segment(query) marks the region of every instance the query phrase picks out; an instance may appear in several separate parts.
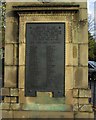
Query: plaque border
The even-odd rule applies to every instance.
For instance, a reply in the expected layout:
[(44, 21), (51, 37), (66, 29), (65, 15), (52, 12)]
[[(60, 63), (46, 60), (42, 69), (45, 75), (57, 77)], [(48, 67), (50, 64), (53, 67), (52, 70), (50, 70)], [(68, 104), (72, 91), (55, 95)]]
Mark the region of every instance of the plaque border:
[[(64, 40), (63, 41), (64, 41), (64, 60), (63, 61), (64, 62), (64, 74), (63, 75), (64, 75), (64, 77), (63, 77), (64, 88), (63, 89), (64, 91), (63, 92), (64, 93), (63, 96), (61, 98), (65, 96), (65, 39), (66, 39), (65, 32), (66, 32), (65, 30), (66, 30), (66, 25), (65, 22), (28, 22), (26, 23), (26, 40), (27, 40), (27, 24), (47, 24), (48, 25), (48, 24), (53, 24), (54, 23), (54, 24), (63, 24), (64, 27), (64, 34), (63, 35), (64, 35)], [(25, 84), (25, 95), (26, 97), (32, 97), (31, 94), (29, 95), (28, 93), (29, 93), (26, 87), (26, 84)], [(29, 78), (26, 78), (26, 75), (27, 73), (26, 73), (27, 72), (26, 65), (27, 63), (26, 63), (26, 59), (27, 59), (26, 55), (25, 55), (25, 63), (26, 63), (25, 65), (25, 83), (26, 83), (26, 80)], [(42, 92), (49, 92), (46, 90), (44, 91), (42, 90)], [(37, 97), (35, 96), (37, 92), (34, 95), (33, 97)], [(26, 47), (28, 47), (27, 44), (26, 44)], [(25, 53), (27, 54), (27, 51)], [(41, 92), (41, 91), (38, 91), (38, 92)], [(51, 92), (53, 94), (53, 93)], [(52, 96), (54, 96), (52, 95)], [(26, 43), (27, 43), (27, 42)], [(28, 49), (28, 48), (27, 48)]]

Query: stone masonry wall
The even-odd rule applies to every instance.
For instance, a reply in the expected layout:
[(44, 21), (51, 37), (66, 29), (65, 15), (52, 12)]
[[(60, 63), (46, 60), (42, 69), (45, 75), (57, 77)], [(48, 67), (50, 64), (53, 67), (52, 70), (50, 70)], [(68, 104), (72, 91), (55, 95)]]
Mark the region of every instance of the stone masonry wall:
[[(28, 3), (7, 3), (6, 31), (5, 40), (5, 52), (4, 73), (4, 85), (2, 89), (2, 95), (4, 98), (2, 102), (2, 117), (5, 118), (82, 118), (92, 118), (94, 117), (92, 107), (88, 100), (91, 96), (91, 93), (88, 87), (88, 63), (87, 65), (88, 57), (88, 42), (87, 21), (87, 8), (86, 3), (73, 3), (76, 4), (80, 4), (78, 12), (72, 11), (60, 12), (62, 13), (54, 12), (56, 13), (50, 12), (46, 14), (46, 12), (37, 13), (27, 12), (27, 13), (23, 11), (23, 12), (14, 11), (13, 7), (11, 6), (19, 6), (17, 5), (26, 6), (30, 4)], [(49, 100), (51, 105), (59, 105), (52, 98), (51, 93), (47, 92), (38, 93), (37, 98), (31, 97), (25, 97), (24, 93), (25, 79), (25, 52), (26, 48), (25, 29), (25, 24), (28, 22), (37, 22), (35, 21), (42, 22), (51, 22), (55, 21), (64, 22), (66, 23), (66, 35), (65, 48), (66, 46), (65, 55), (65, 95), (64, 99), (61, 99), (62, 102), (60, 102), (61, 108), (63, 104), (63, 109), (62, 111), (60, 107), (58, 107), (59, 111), (50, 110), (46, 111), (42, 111), (40, 105), (46, 105), (47, 98)], [(39, 104), (38, 110), (37, 111), (35, 105), (37, 105), (36, 102)], [(30, 108), (33, 104), (34, 108)], [(42, 7), (44, 5), (40, 3)]]

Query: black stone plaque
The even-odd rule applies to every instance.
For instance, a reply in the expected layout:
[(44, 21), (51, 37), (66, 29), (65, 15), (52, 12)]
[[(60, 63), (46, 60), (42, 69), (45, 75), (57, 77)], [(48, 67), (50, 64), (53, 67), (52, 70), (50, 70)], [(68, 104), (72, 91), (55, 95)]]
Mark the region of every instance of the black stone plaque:
[(65, 52), (64, 48), (65, 44), (65, 24), (63, 23), (27, 23), (26, 26), (26, 65), (25, 84), (25, 96), (36, 96), (36, 92), (40, 91), (41, 92), (52, 92), (54, 97), (64, 97), (64, 70), (65, 66), (64, 57)]

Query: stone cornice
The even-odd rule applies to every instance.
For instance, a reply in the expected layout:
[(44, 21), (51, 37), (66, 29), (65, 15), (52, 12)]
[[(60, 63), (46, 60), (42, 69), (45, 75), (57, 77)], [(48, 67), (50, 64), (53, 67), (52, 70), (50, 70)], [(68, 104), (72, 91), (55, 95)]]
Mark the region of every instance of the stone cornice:
[(15, 6), (13, 6), (13, 10), (16, 11), (44, 11), (42, 10), (51, 11), (49, 10), (55, 11), (56, 10), (57, 11), (62, 10), (63, 11), (67, 10), (71, 11), (69, 10), (75, 11), (79, 10), (79, 5), (74, 4), (70, 3), (69, 4), (67, 3), (38, 3), (40, 4), (34, 3), (36, 4), (29, 5)]

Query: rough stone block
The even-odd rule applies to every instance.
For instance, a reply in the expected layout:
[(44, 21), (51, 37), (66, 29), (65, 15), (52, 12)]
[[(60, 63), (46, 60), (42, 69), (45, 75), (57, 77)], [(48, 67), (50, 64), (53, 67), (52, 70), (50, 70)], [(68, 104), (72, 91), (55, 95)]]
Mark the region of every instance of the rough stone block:
[(73, 97), (72, 90), (66, 90), (65, 93), (65, 97), (66, 95), (65, 100), (65, 104), (72, 104), (73, 102)]
[(73, 75), (74, 73), (73, 78), (74, 76), (73, 80), (74, 78), (74, 88), (88, 88), (88, 68), (86, 67), (73, 67)]
[(7, 109), (5, 110), (10, 109), (10, 107), (10, 105), (9, 107), (10, 103), (3, 103), (1, 104), (2, 106), (2, 110), (4, 110)]
[(11, 88), (10, 91), (10, 95), (13, 96), (18, 96), (19, 95), (19, 91), (18, 88)]
[(10, 103), (10, 97), (4, 97), (4, 103)]
[(66, 82), (65, 89), (66, 90), (68, 90), (73, 88), (73, 67), (65, 67), (65, 77), (66, 75), (65, 80), (66, 81), (65, 84)]
[(78, 34), (79, 36), (78, 29), (78, 25), (76, 21), (78, 17), (77, 15), (75, 19), (74, 17), (73, 27), (72, 34), (72, 42), (76, 44), (78, 44), (78, 39), (79, 41)]
[(94, 112), (90, 113), (89, 114), (89, 118), (90, 118), (94, 119), (95, 117), (94, 116)]
[(74, 104), (73, 107), (73, 111), (78, 111), (79, 109), (79, 104)]
[[(6, 24), (5, 37), (5, 43), (16, 43), (17, 42), (18, 30), (18, 24), (19, 23), (15, 22), (10, 21), (12, 22), (8, 21), (8, 18)], [(11, 17), (10, 18), (11, 20)]]
[(73, 96), (74, 98), (78, 98), (79, 96), (79, 90), (77, 89), (73, 89)]
[(11, 102), (12, 103), (16, 103), (17, 101), (17, 97), (11, 97), (10, 103)]
[(68, 65), (73, 65), (73, 46), (70, 42), (70, 44), (66, 44), (66, 46), (65, 56), (66, 60), (65, 58), (65, 64)]
[(80, 9), (79, 12), (79, 20), (87, 20), (87, 9), (85, 7), (84, 9)]
[(74, 98), (73, 100), (73, 104), (79, 104), (79, 99), (78, 98)]
[(73, 44), (73, 65), (76, 65), (74, 66), (78, 65), (78, 44)]
[(13, 116), (13, 111), (2, 110), (2, 118), (12, 118)]
[(90, 112), (94, 111), (92, 109), (92, 105), (86, 104), (81, 104), (83, 105), (79, 105), (79, 111)]
[(88, 30), (87, 32), (88, 27), (87, 18), (84, 23), (84, 21), (80, 23), (79, 21), (79, 26), (80, 26), (78, 30), (78, 36), (79, 34), (78, 39), (78, 43), (83, 43), (81, 44), (88, 43)]
[(19, 88), (23, 88), (24, 90), (24, 86), (25, 84), (24, 85), (25, 81), (25, 66), (20, 66), (19, 69)]
[(13, 54), (13, 44), (6, 44), (5, 47), (5, 65), (13, 65), (13, 57), (14, 59)]
[(19, 65), (25, 65), (25, 44), (19, 44)]
[(9, 88), (2, 88), (1, 91), (2, 96), (9, 96), (10, 94)]
[(20, 110), (21, 109), (21, 105), (19, 103), (15, 104), (17, 103), (13, 104), (11, 104), (10, 107), (12, 110)]
[(89, 102), (88, 98), (80, 98), (78, 99), (79, 103), (80, 104), (89, 104)]
[(81, 44), (83, 45), (79, 45), (79, 49), (80, 57), (80, 62), (79, 60), (80, 65), (84, 66), (88, 66), (88, 44)]
[(91, 90), (87, 89), (80, 89), (79, 92), (79, 97), (81, 98), (85, 98), (83, 97), (87, 98), (85, 97), (89, 98), (90, 97), (91, 99)]
[(26, 103), (26, 97), (24, 95), (24, 89), (19, 89), (19, 103)]
[(17, 71), (16, 66), (5, 66), (5, 70), (4, 79), (4, 87), (16, 87), (16, 86), (17, 82), (16, 84), (17, 76)]

